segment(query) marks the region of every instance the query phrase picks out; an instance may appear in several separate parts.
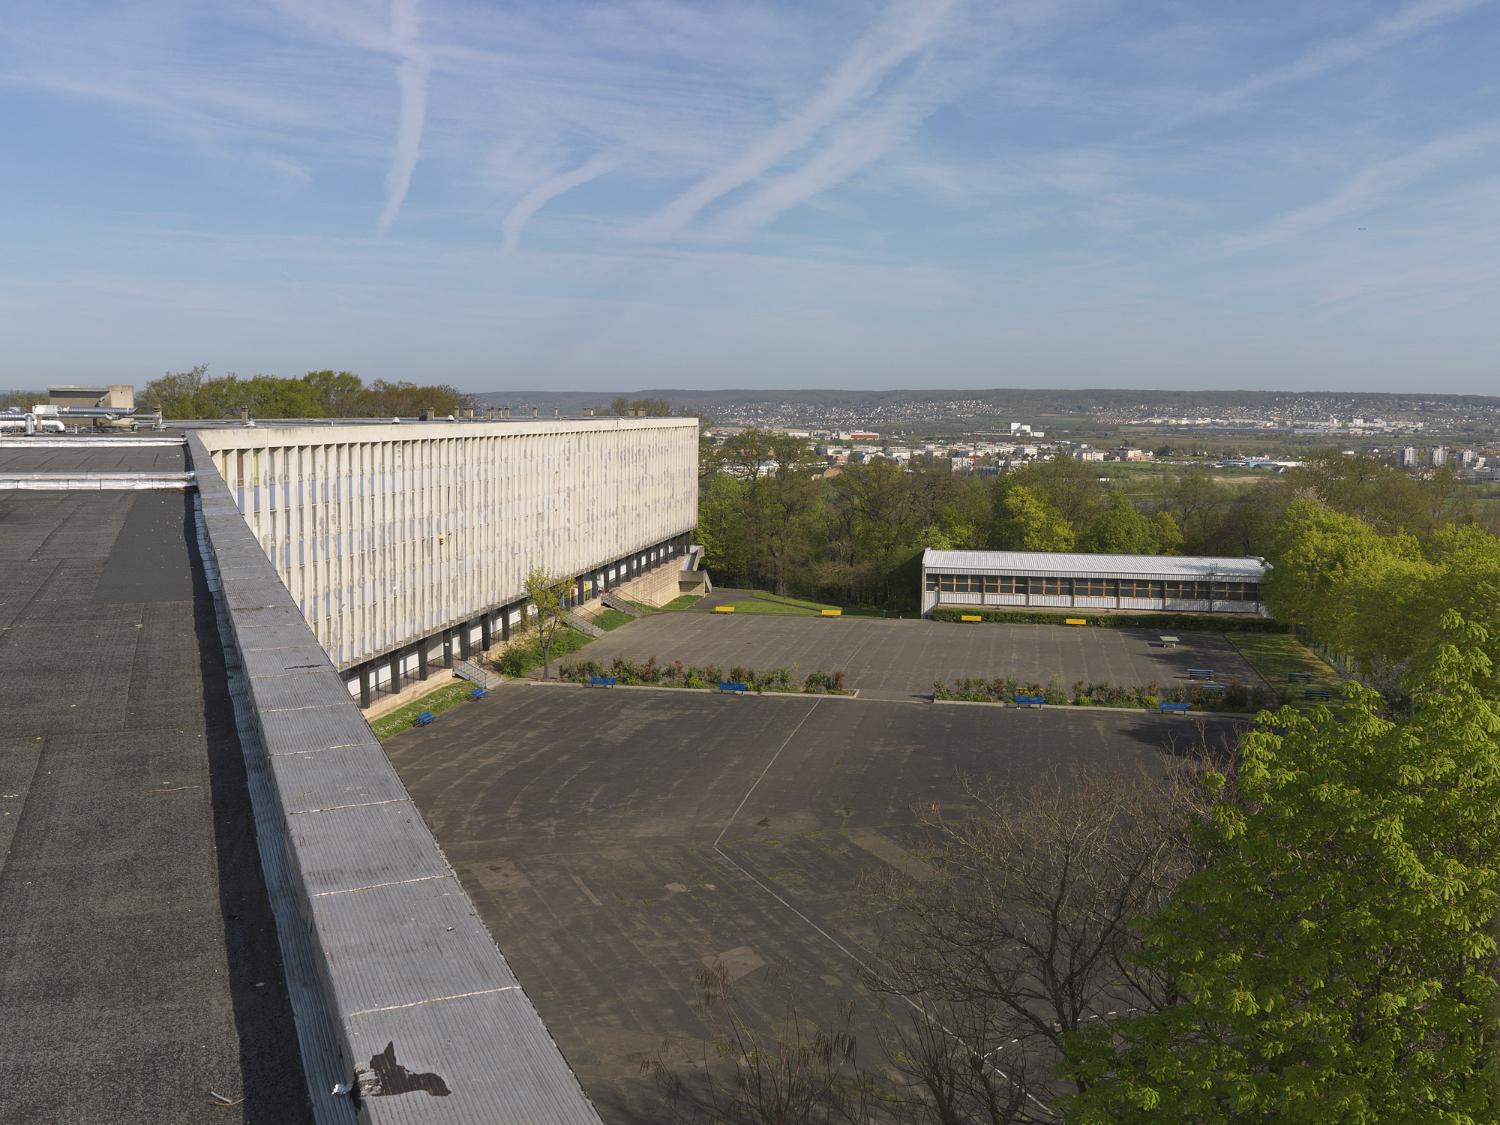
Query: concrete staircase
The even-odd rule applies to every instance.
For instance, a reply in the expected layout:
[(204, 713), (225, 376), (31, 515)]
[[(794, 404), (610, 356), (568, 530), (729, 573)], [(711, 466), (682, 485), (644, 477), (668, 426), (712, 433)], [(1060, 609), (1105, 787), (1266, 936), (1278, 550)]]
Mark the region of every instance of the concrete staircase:
[(605, 592), (600, 599), (604, 605), (624, 613), (633, 618), (638, 618), (642, 616), (642, 612), (632, 603), (612, 592)]
[(573, 611), (569, 611), (563, 618), (569, 626), (591, 637), (599, 637), (604, 635), (604, 631), (583, 616)]
[(486, 670), (477, 664), (470, 661), (460, 660), (454, 660), (453, 669), (455, 676), (471, 682), (488, 690), (494, 683), (494, 677)]

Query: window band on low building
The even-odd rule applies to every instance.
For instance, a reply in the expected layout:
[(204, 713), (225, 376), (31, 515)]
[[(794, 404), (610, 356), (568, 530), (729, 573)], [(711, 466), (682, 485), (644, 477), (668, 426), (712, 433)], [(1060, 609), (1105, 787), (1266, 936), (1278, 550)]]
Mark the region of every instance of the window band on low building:
[(1032, 552), (964, 551), (926, 551), (923, 558), (922, 613), (929, 617), (936, 606), (1072, 608), (1266, 614), (1260, 588), (1267, 566), (1260, 558), (1098, 555)]

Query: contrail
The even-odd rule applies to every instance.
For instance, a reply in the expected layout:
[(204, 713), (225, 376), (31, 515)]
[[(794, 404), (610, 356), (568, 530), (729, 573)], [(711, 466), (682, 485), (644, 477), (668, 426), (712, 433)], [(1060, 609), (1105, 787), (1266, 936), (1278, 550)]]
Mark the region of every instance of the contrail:
[(523, 229), (532, 216), (554, 198), (609, 171), (620, 162), (614, 155), (598, 154), (574, 170), (551, 177), (531, 189), (506, 214), (501, 224), (502, 254), (508, 255), (515, 250)]
[(418, 26), (415, 0), (391, 0), (391, 31), (395, 49), (401, 57), (396, 74), (400, 95), (400, 104), (393, 159), (387, 174), (385, 204), (378, 225), (382, 233), (388, 229), (399, 213), (407, 193), (418, 158), (424, 125), (430, 64), (427, 54), (416, 46)]

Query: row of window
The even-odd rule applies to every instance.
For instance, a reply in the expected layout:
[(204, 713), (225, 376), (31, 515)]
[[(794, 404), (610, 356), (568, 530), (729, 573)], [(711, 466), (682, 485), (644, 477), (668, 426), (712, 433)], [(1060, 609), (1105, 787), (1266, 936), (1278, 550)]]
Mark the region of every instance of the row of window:
[(1202, 600), (1257, 602), (1261, 599), (1259, 583), (1194, 581), (1156, 581), (1136, 579), (1124, 579), (928, 574), (926, 588), (946, 593), (991, 594), (1022, 594), (1054, 596)]

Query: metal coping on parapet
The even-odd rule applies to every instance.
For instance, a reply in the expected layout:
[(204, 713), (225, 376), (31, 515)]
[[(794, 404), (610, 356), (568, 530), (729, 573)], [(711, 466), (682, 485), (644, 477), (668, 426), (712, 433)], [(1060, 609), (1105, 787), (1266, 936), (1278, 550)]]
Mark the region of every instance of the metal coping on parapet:
[(117, 472), (95, 471), (84, 472), (70, 471), (55, 472), (42, 470), (22, 472), (10, 471), (0, 472), (0, 490), (48, 491), (189, 491), (196, 488), (196, 476), (194, 472), (121, 471)]
[[(298, 1020), (331, 1021), (347, 1080), (326, 1086), (309, 1070), (313, 1108), (347, 1114), (349, 1088), (365, 1092), (359, 1115), (370, 1122), (525, 1122), (598, 1125), (598, 1115), (485, 927), (357, 707), (292, 601), (267, 557), (217, 572), (224, 608), (243, 660), (249, 705), (274, 801), (264, 796), (257, 810), (291, 855), (292, 886), (273, 900), (279, 930), (309, 933), (322, 991), (320, 1011), (293, 1008)], [(216, 469), (204, 468), (202, 513), (210, 555), (216, 538), (239, 540), (246, 527)], [(447, 1097), (377, 1097), (378, 1074), (386, 1064), (441, 1078)], [(189, 435), (189, 453), (195, 464), (208, 465), (208, 451), (197, 434)], [(255, 624), (267, 608), (284, 610), (268, 628)]]

